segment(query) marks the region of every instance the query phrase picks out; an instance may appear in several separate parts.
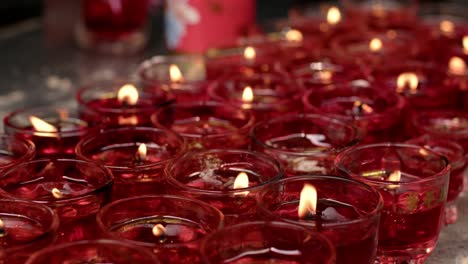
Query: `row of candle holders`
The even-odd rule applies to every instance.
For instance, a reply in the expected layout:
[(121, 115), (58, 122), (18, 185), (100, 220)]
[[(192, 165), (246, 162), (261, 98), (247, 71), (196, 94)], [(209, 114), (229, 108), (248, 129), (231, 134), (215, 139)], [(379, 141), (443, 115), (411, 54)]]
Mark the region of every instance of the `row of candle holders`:
[(438, 23), (416, 18), (414, 6), (379, 4), (378, 8), (350, 9), (342, 16), (337, 6), (327, 9), (327, 19), (296, 17), (287, 22), (288, 30), (240, 40), (241, 46), (231, 49), (210, 51), (204, 56), (157, 56), (143, 62), (136, 71), (136, 79), (88, 84), (77, 92), (78, 107), (41, 107), (13, 112), (4, 118), (5, 135), (0, 136), (0, 197), (0, 259), (6, 263), (22, 263), (36, 250), (26, 263), (263, 263), (274, 260), (283, 263), (375, 263), (422, 263), (433, 250), (442, 226), (457, 221), (456, 198), (462, 192), (468, 146), (468, 131), (466, 64), (468, 45), (468, 25), (440, 18)]

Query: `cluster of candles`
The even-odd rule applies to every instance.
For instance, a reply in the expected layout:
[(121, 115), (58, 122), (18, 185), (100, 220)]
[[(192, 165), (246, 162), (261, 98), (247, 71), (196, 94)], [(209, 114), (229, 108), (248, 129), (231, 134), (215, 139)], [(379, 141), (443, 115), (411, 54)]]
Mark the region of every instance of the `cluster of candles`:
[(329, 7), (325, 16), (291, 18), (283, 31), (241, 39), (238, 47), (226, 50), (213, 50), (202, 56), (180, 55), (155, 57), (143, 62), (137, 71), (137, 80), (94, 83), (81, 88), (77, 95), (78, 107), (47, 107), (15, 111), (4, 118), (5, 134), (0, 137), (0, 244), (0, 263), (270, 263), (358, 264), (383, 263), (421, 263), (434, 250), (441, 227), (457, 221), (456, 198), (462, 192), (468, 146), (468, 104), (466, 64), (468, 60), (468, 25), (436, 16), (417, 18), (414, 6), (386, 1), (372, 5), (345, 5), (343, 14), (337, 6)]

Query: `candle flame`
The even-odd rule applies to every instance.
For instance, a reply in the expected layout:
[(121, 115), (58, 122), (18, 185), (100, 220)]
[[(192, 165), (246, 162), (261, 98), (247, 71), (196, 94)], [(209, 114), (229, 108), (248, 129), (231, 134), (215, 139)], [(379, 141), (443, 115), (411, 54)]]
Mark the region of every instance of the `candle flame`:
[[(244, 172), (240, 172), (236, 177), (236, 178), (233, 185), (233, 189), (240, 189), (249, 187), (249, 180), (248, 175)], [(234, 194), (236, 195), (247, 196), (249, 193), (249, 191), (243, 191), (245, 192), (241, 192)]]
[(250, 86), (246, 86), (243, 91), (242, 96), (242, 101), (248, 103), (249, 103), (253, 102), (254, 96), (252, 88)]
[(250, 46), (247, 46), (244, 50), (244, 54), (243, 54), (245, 59), (250, 61), (255, 60), (256, 56), (256, 52), (254, 48)]
[(369, 43), (369, 49), (373, 52), (377, 52), (381, 50), (383, 45), (382, 41), (378, 38), (373, 38)]
[(137, 103), (139, 95), (137, 89), (134, 85), (130, 84), (126, 84), (120, 88), (117, 95), (118, 101), (122, 103), (126, 103), (128, 105), (134, 105)]
[(170, 79), (172, 82), (180, 82), (184, 80), (182, 73), (180, 69), (177, 65), (173, 64), (172, 63), (169, 67), (169, 71)]
[(338, 7), (334, 6), (333, 6), (329, 8), (327, 14), (327, 23), (334, 25), (338, 24), (341, 20), (341, 13)]
[(118, 116), (118, 124), (121, 125), (129, 125), (134, 126), (138, 124), (138, 117), (136, 115), (132, 115), (127, 117), (122, 116)]
[(0, 230), (3, 230), (5, 227), (5, 225), (2, 219), (0, 219)]
[(51, 192), (54, 197), (54, 198), (58, 199), (63, 198), (63, 194), (59, 189), (55, 188), (53, 188)]
[(140, 160), (146, 160), (147, 158), (147, 147), (145, 143), (143, 143), (139, 145), (137, 152), (137, 156), (138, 156)]
[(466, 65), (465, 61), (461, 58), (456, 56), (450, 58), (448, 68), (449, 73), (455, 75), (459, 75), (464, 76), (466, 72)]
[(439, 25), (440, 31), (446, 34), (450, 34), (454, 32), (455, 28), (455, 24), (453, 22), (446, 20), (442, 20)]
[[(387, 181), (395, 182), (399, 182), (401, 179), (401, 171), (399, 170), (395, 170), (397, 171), (392, 172), (387, 179)], [(399, 187), (399, 185), (394, 185), (392, 184), (387, 186), (389, 187), (387, 188), (391, 189), (395, 189)]]
[(409, 88), (411, 93), (416, 93), (418, 88), (419, 82), (419, 80), (416, 74), (412, 72), (406, 72), (400, 74), (397, 79), (397, 92), (401, 93), (405, 91), (406, 88)]
[[(54, 133), (58, 132), (58, 129), (56, 127), (49, 123), (35, 116), (31, 116), (30, 115), (29, 120), (32, 126), (35, 131), (41, 131), (39, 132), (35, 132), (34, 134), (39, 136), (50, 137), (55, 137), (55, 135), (48, 134), (50, 133)], [(41, 132), (47, 132), (45, 133), (39, 133)]]
[(366, 113), (373, 113), (374, 111), (372, 107), (367, 104), (362, 102), (358, 100), (357, 99), (354, 103), (354, 108), (359, 109), (359, 113), (361, 110), (361, 109)]
[(152, 234), (157, 237), (159, 237), (164, 235), (166, 231), (165, 227), (161, 224), (157, 224), (153, 226), (152, 230)]
[(300, 194), (300, 199), (298, 211), (298, 215), (300, 219), (304, 219), (307, 215), (312, 214), (316, 214), (317, 202), (317, 192), (316, 188), (312, 185), (308, 184), (304, 184), (303, 188)]
[(463, 48), (463, 52), (466, 54), (468, 54), (468, 36), (464, 36), (462, 40)]
[(286, 40), (290, 42), (302, 42), (303, 40), (303, 33), (302, 35), (301, 31), (295, 29), (291, 29), (287, 31), (285, 35)]

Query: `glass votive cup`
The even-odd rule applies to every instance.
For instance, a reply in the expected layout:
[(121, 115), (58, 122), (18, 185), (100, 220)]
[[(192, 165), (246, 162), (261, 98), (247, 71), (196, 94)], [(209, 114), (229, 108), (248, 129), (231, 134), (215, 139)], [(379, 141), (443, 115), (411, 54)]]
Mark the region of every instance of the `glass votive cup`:
[(81, 18), (76, 27), (75, 34), (76, 41), (80, 47), (94, 51), (118, 55), (123, 54), (132, 54), (141, 50), (146, 44), (149, 38), (149, 10), (150, 0), (119, 0), (110, 2), (105, 0), (84, 0), (82, 3), (82, 11)]
[(447, 195), (447, 204), (445, 210), (445, 224), (451, 224), (456, 222), (458, 218), (458, 210), (456, 204), (456, 200), (464, 188), (464, 173), (467, 163), (465, 157), (465, 150), (457, 143), (447, 139), (436, 138), (426, 134), (425, 135), (405, 141), (408, 144), (418, 145), (429, 149), (446, 157), (451, 165), (448, 194)]
[[(281, 180), (266, 187), (257, 196), (260, 209), (266, 219), (279, 220), (298, 225), (320, 232), (328, 238), (336, 248), (337, 264), (374, 263), (377, 247), (377, 238), (380, 215), (383, 203), (382, 198), (378, 192), (369, 186), (360, 182), (348, 179), (328, 176), (299, 176)], [(315, 201), (313, 198), (314, 194), (310, 193), (311, 189), (315, 190)]]
[(253, 143), (251, 148), (257, 151), (262, 152), (273, 157), (282, 162), (286, 175), (289, 176), (307, 174), (330, 175), (334, 174), (334, 160), (337, 154), (344, 150), (358, 143), (361, 135), (357, 128), (347, 122), (321, 115), (307, 114), (296, 114), (276, 118), (258, 123), (254, 127), (251, 134)]
[(15, 136), (8, 135), (4, 134), (0, 134), (0, 172), (4, 171), (15, 165), (23, 163), (31, 160), (35, 157), (36, 151), (35, 153), (36, 147), (32, 141)]
[(223, 226), (223, 216), (220, 211), (206, 203), (200, 201), (176, 196), (164, 195), (162, 196), (139, 196), (115, 201), (102, 209), (97, 216), (98, 225), (103, 235), (115, 239), (123, 240), (128, 243), (148, 248), (164, 263), (200, 263), (199, 245), (203, 237)]
[(78, 111), (75, 107), (69, 107), (52, 106), (48, 107), (42, 107), (19, 110), (11, 113), (4, 118), (4, 125), (6, 134), (32, 141), (36, 148), (36, 155), (40, 158), (62, 158), (66, 157), (73, 158), (75, 155), (74, 149), (79, 140), (89, 133), (95, 130), (100, 126), (96, 119), (86, 121), (79, 116)]
[(100, 131), (100, 133), (92, 134), (85, 138), (77, 145), (76, 152), (79, 158), (92, 162), (97, 162), (103, 165), (111, 171), (115, 179), (112, 195), (112, 200), (138, 195), (151, 194), (162, 194), (166, 192), (166, 187), (163, 170), (168, 163), (185, 151), (185, 145), (183, 139), (173, 132), (166, 129), (143, 127), (121, 127)]
[(444, 218), (444, 210), (447, 197), (450, 169), (450, 164), (446, 158), (428, 149), (415, 145), (395, 143), (380, 143), (382, 144), (365, 145), (356, 147), (343, 152), (336, 158), (336, 166), (339, 173), (343, 176), (362, 181), (379, 190), (383, 198), (384, 202), (380, 224), (377, 260), (381, 263), (422, 263), (434, 249), (437, 241)]
[(437, 41), (435, 48), (448, 47), (446, 45), (462, 39), (468, 32), (467, 20), (465, 15), (466, 13), (466, 7), (457, 3), (439, 3), (433, 2), (431, 3), (422, 3), (419, 12), (420, 26), (426, 34), (427, 38)]
[(85, 121), (104, 119), (106, 126), (116, 127), (123, 126), (140, 126), (151, 125), (150, 116), (156, 109), (171, 103), (171, 101), (165, 91), (150, 89), (139, 82), (127, 81), (112, 81), (106, 80), (84, 85), (77, 93), (77, 99), (79, 107), (80, 118)]
[(158, 92), (162, 91), (178, 102), (190, 102), (194, 100), (204, 100), (207, 96), (207, 88), (213, 80), (207, 78), (205, 57), (198, 55), (171, 55), (167, 56), (155, 56), (141, 63), (137, 72), (138, 76), (141, 80), (143, 84), (151, 90)]
[(273, 117), (295, 112), (302, 110), (302, 106), (300, 102), (300, 98), (303, 92), (301, 88), (289, 75), (283, 74), (264, 74), (255, 74), (248, 76), (236, 74), (227, 75), (210, 86), (208, 92), (211, 99), (215, 101), (252, 111), (257, 120), (267, 119)]
[(27, 264), (52, 264), (75, 263), (109, 263), (130, 264), (139, 263), (156, 264), (160, 263), (156, 256), (147, 250), (143, 248), (120, 241), (102, 239), (98, 240), (87, 240), (57, 245), (43, 249), (35, 253), (28, 259)]
[(280, 179), (283, 175), (283, 170), (279, 162), (268, 156), (260, 153), (243, 150), (215, 149), (196, 152), (188, 153), (183, 156), (167, 167), (168, 182), (172, 185), (171, 191), (175, 194), (185, 196), (204, 201), (219, 209), (225, 216), (226, 224), (233, 224), (257, 219), (256, 196), (261, 189), (267, 185)]
[(53, 243), (56, 238), (56, 234), (59, 223), (58, 217), (52, 209), (44, 205), (26, 201), (4, 199), (0, 199), (0, 241), (1, 245), (0, 258), (0, 262), (8, 264), (23, 264), (32, 252), (39, 250)]
[(433, 137), (447, 139), (455, 141), (463, 147), (465, 152), (468, 152), (468, 115), (466, 112), (456, 111), (437, 111), (425, 111), (413, 112), (409, 119), (407, 133), (412, 136), (417, 136), (425, 134), (428, 134)]
[(281, 222), (248, 222), (221, 229), (207, 236), (202, 243), (201, 248), (201, 252), (204, 263), (210, 264), (221, 263), (231, 264), (236, 263), (298, 263), (321, 264), (334, 264), (336, 259), (335, 248), (327, 238), (321, 234), (308, 230), (302, 226)]
[(392, 92), (386, 91), (372, 86), (364, 87), (354, 85), (339, 86), (335, 89), (324, 89), (313, 91), (309, 91), (304, 95), (303, 100), (305, 111), (317, 114), (325, 114), (334, 118), (353, 122), (355, 126), (359, 128), (362, 133), (362, 142), (366, 143), (370, 143), (386, 141), (398, 141), (403, 134), (403, 116), (406, 104), (404, 98)]
[(249, 144), (249, 133), (256, 120), (251, 112), (244, 109), (212, 101), (194, 101), (196, 102), (179, 103), (163, 108), (154, 113), (151, 118), (154, 125), (157, 127), (170, 129), (183, 137), (190, 150), (223, 148), (228, 147), (232, 149), (246, 149)]
[(113, 182), (113, 177), (109, 170), (95, 163), (71, 159), (39, 159), (20, 164), (4, 172), (0, 180), (0, 196), (12, 199), (27, 200), (46, 205), (53, 209), (57, 214), (60, 220), (57, 241), (59, 243), (95, 238), (95, 215), (101, 206), (108, 202)]

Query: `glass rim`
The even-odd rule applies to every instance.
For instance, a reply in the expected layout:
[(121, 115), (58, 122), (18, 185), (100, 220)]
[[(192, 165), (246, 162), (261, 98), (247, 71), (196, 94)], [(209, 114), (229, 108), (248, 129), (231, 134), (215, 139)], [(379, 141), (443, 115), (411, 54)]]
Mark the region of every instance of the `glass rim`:
[(382, 195), (376, 189), (369, 185), (363, 182), (353, 179), (344, 178), (336, 176), (322, 175), (301, 175), (282, 179), (272, 184), (268, 188), (264, 188), (257, 196), (257, 204), (259, 207), (259, 209), (268, 215), (273, 216), (282, 220), (289, 223), (296, 224), (308, 227), (314, 226), (315, 228), (316, 225), (309, 222), (302, 222), (298, 220), (287, 219), (276, 215), (269, 209), (264, 205), (263, 197), (269, 190), (275, 186), (282, 185), (291, 182), (321, 180), (321, 179), (338, 181), (345, 182), (360, 186), (365, 188), (371, 193), (372, 193), (378, 197), (378, 200), (374, 209), (370, 212), (363, 216), (356, 219), (346, 221), (331, 223), (322, 223), (323, 226), (332, 228), (335, 227), (340, 226), (357, 224), (362, 222), (366, 222), (380, 214), (383, 208), (384, 203)]
[[(129, 127), (125, 127), (109, 128), (99, 131), (99, 133), (90, 134), (85, 137), (78, 142), (75, 149), (75, 152), (78, 158), (90, 162), (98, 163), (111, 170), (112, 171), (139, 171), (150, 170), (156, 167), (167, 163), (181, 155), (186, 150), (186, 145), (184, 139), (176, 133), (168, 129), (164, 128), (149, 127), (137, 126), (133, 126)], [(110, 165), (104, 164), (93, 159), (89, 157), (83, 153), (83, 148), (89, 144), (94, 143), (96, 140), (101, 139), (106, 135), (112, 133), (121, 132), (125, 131), (137, 131), (139, 132), (144, 131), (156, 133), (164, 133), (177, 140), (179, 144), (179, 151), (170, 158), (156, 162), (147, 164), (132, 166), (124, 166)]]
[[(388, 142), (386, 143), (380, 143), (364, 145), (356, 146), (352, 148), (346, 150), (339, 154), (336, 158), (334, 164), (335, 167), (338, 171), (346, 173), (350, 177), (354, 179), (358, 179), (364, 182), (369, 183), (380, 185), (396, 184), (406, 186), (424, 183), (433, 181), (448, 175), (451, 169), (450, 163), (446, 157), (437, 153), (432, 150), (419, 145), (403, 143), (392, 143)], [(428, 153), (435, 157), (440, 158), (445, 164), (444, 168), (438, 172), (430, 176), (422, 178), (418, 180), (408, 182), (398, 181), (392, 181), (373, 179), (366, 178), (358, 174), (354, 173), (350, 173), (343, 165), (341, 161), (343, 157), (350, 155), (354, 152), (361, 150), (374, 148), (378, 148), (380, 147), (384, 147), (420, 149), (424, 149)]]
[[(265, 120), (257, 123), (252, 129), (250, 135), (252, 139), (254, 144), (257, 144), (262, 147), (283, 154), (293, 155), (300, 156), (312, 156), (316, 154), (326, 154), (335, 152), (339, 152), (352, 146), (358, 144), (362, 137), (362, 132), (354, 125), (350, 122), (341, 119), (333, 118), (332, 116), (313, 114), (315, 113), (300, 113), (298, 114), (289, 114), (274, 118), (269, 120)], [(336, 124), (340, 124), (344, 127), (348, 127), (354, 131), (354, 135), (353, 139), (343, 146), (338, 148), (331, 148), (324, 151), (305, 151), (301, 150), (297, 151), (284, 150), (270, 145), (262, 141), (256, 136), (255, 132), (260, 128), (269, 124), (277, 124), (286, 121), (302, 119), (303, 118), (318, 120), (327, 120)]]
[(26, 152), (22, 154), (19, 158), (10, 163), (4, 164), (5, 165), (0, 165), (0, 171), (6, 172), (4, 170), (8, 169), (13, 166), (29, 161), (33, 159), (36, 153), (36, 147), (34, 143), (30, 140), (28, 139), (22, 138), (16, 135), (12, 135), (0, 133), (0, 138), (6, 139), (7, 140), (12, 143), (18, 143), (23, 144), (24, 147), (26, 147)]
[[(336, 251), (335, 247), (331, 241), (326, 236), (321, 233), (317, 231), (308, 229), (307, 227), (283, 221), (276, 221), (258, 220), (256, 221), (244, 222), (237, 224), (224, 227), (209, 234), (204, 238), (200, 246), (200, 251), (202, 259), (206, 261), (207, 249), (207, 244), (211, 241), (215, 241), (216, 236), (224, 235), (226, 232), (233, 231), (241, 231), (246, 229), (249, 230), (249, 227), (258, 227), (281, 228), (286, 228), (290, 230), (296, 231), (300, 231), (304, 234), (311, 236), (313, 240), (322, 242), (324, 242), (320, 244), (326, 244), (331, 254), (329, 260), (334, 260), (336, 257)], [(229, 240), (233, 239), (229, 236)]]
[(223, 227), (225, 218), (224, 214), (218, 209), (210, 204), (197, 199), (193, 199), (188, 197), (166, 194), (162, 195), (143, 195), (130, 197), (122, 199), (116, 200), (102, 207), (96, 215), (96, 219), (97, 225), (100, 230), (114, 239), (117, 239), (135, 245), (146, 247), (152, 247), (157, 245), (161, 245), (164, 247), (175, 247), (203, 240), (205, 238), (200, 238), (192, 241), (186, 242), (181, 242), (173, 243), (169, 245), (126, 239), (119, 236), (110, 231), (110, 227), (106, 226), (103, 221), (104, 215), (110, 211), (113, 207), (130, 202), (142, 200), (142, 199), (151, 201), (157, 199), (159, 200), (168, 199), (191, 203), (192, 205), (196, 205), (199, 208), (203, 208), (204, 212), (209, 212), (211, 216), (215, 216), (219, 220), (214, 230), (217, 230)]
[[(205, 196), (218, 197), (228, 196), (243, 192), (250, 191), (248, 192), (259, 190), (278, 180), (283, 178), (284, 172), (282, 164), (272, 157), (262, 153), (253, 151), (237, 149), (210, 149), (206, 150), (193, 152), (187, 152), (174, 162), (165, 168), (165, 173), (166, 177), (170, 184), (171, 184), (182, 191)], [(212, 153), (221, 153), (226, 152), (232, 154), (247, 154), (263, 161), (271, 164), (275, 167), (276, 175), (257, 185), (244, 188), (221, 190), (209, 190), (191, 187), (181, 182), (174, 177), (173, 168), (175, 167), (184, 161), (195, 156), (200, 156)]]
[(85, 245), (93, 246), (97, 246), (101, 245), (114, 247), (119, 247), (128, 249), (134, 252), (138, 252), (140, 256), (141, 255), (145, 255), (146, 260), (151, 259), (156, 263), (160, 263), (157, 257), (146, 249), (126, 242), (121, 240), (107, 239), (97, 239), (95, 240), (82, 240), (53, 245), (42, 249), (33, 253), (30, 257), (25, 264), (34, 264), (37, 259), (60, 251), (72, 248), (75, 246), (87, 246)]
[(161, 124), (158, 117), (159, 115), (168, 109), (172, 108), (175, 109), (179, 108), (190, 109), (194, 107), (224, 108), (228, 108), (235, 111), (242, 111), (247, 117), (247, 121), (242, 127), (238, 128), (234, 131), (228, 131), (221, 133), (204, 135), (192, 133), (176, 133), (182, 137), (191, 138), (208, 138), (206, 139), (220, 138), (224, 137), (248, 130), (255, 124), (255, 118), (251, 111), (241, 108), (236, 107), (233, 105), (225, 105), (220, 102), (207, 100), (203, 100), (201, 101), (189, 102), (185, 102), (169, 105), (159, 109), (151, 115), (151, 120), (154, 125), (159, 128), (168, 129), (172, 131), (172, 129)]
[[(59, 159), (53, 158), (50, 159), (44, 158), (43, 159), (39, 159), (28, 161), (10, 168), (4, 172), (0, 179), (3, 179), (9, 175), (20, 169), (32, 164), (45, 163), (66, 162), (78, 164), (85, 164), (99, 169), (103, 174), (107, 176), (107, 180), (98, 187), (94, 187), (81, 195), (67, 198), (60, 198), (53, 200), (30, 199), (14, 195), (0, 187), (0, 193), (6, 197), (11, 199), (15, 199), (23, 201), (31, 201), (36, 203), (43, 204), (49, 206), (55, 206), (70, 203), (76, 201), (81, 200), (86, 197), (93, 195), (93, 193), (97, 193), (113, 185), (114, 181), (114, 177), (110, 170), (96, 162), (92, 162), (80, 159), (64, 158)], [(37, 176), (33, 174), (29, 174), (30, 179)]]

